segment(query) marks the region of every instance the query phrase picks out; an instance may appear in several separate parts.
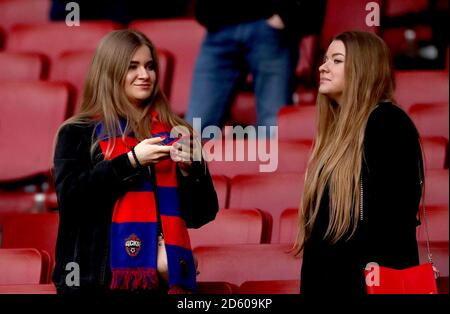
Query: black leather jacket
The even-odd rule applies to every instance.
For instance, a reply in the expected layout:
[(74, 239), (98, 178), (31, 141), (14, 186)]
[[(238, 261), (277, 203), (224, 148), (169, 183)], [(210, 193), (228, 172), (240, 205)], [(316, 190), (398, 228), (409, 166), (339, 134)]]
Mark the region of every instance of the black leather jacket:
[[(54, 158), (54, 177), (59, 206), (60, 221), (56, 249), (56, 256), (55, 267), (52, 278), (59, 293), (67, 293), (89, 291), (107, 291), (111, 278), (111, 272), (109, 262), (110, 238), (110, 227), (114, 205), (117, 199), (127, 191), (132, 184), (141, 179), (143, 174), (132, 166), (126, 153), (111, 160), (92, 160), (90, 150), (94, 125), (82, 125), (72, 124), (62, 127), (58, 135)], [(189, 228), (197, 228), (214, 219), (218, 210), (218, 200), (209, 172), (199, 163), (195, 163), (189, 177), (184, 177), (178, 172), (180, 207), (183, 218)], [(67, 286), (66, 277), (74, 269), (70, 267), (72, 261), (79, 265), (80, 277), (80, 286)], [(99, 147), (94, 156), (101, 156)]]

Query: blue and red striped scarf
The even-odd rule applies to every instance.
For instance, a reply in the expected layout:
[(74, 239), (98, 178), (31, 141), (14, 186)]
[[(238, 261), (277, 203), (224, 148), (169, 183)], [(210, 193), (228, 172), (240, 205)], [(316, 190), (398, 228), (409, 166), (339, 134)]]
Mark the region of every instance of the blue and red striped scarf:
[[(142, 184), (134, 189), (127, 192), (116, 201), (111, 224), (110, 264), (112, 272), (111, 289), (126, 289), (133, 290), (137, 289), (154, 290), (159, 288), (159, 278), (157, 273), (158, 211), (159, 211), (167, 255), (169, 274), (168, 285), (169, 289), (168, 293), (188, 293), (196, 290), (196, 272), (188, 232), (184, 221), (181, 217), (180, 211), (176, 170), (176, 163), (169, 159), (157, 163), (154, 168), (156, 173), (152, 178), (150, 172), (146, 174)], [(132, 147), (138, 144), (137, 140), (130, 133), (123, 142), (121, 133), (116, 137), (116, 141), (112, 154), (106, 159), (112, 159), (122, 154), (130, 151)], [(157, 116), (154, 112), (152, 116), (151, 129), (152, 137), (165, 137), (165, 144), (176, 139), (171, 139), (169, 129), (157, 120)], [(100, 133), (103, 125), (99, 124), (96, 129), (96, 134), (100, 141), (100, 146), (104, 156), (106, 154), (108, 139)], [(126, 122), (120, 121), (123, 131)], [(156, 186), (152, 183), (156, 181)]]

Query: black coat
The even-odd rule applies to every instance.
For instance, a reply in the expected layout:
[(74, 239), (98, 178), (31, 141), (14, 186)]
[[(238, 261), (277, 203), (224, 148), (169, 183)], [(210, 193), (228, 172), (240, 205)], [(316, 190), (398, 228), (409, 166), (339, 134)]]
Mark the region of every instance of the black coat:
[(400, 269), (419, 264), (418, 250), (416, 236), (417, 216), (421, 194), (421, 187), (420, 183), (422, 163), (419, 138), (415, 127), (404, 111), (390, 103), (381, 103), (370, 115), (365, 132), (364, 145), (364, 157), (362, 166), (363, 184), (363, 220), (358, 224), (357, 231), (350, 240), (345, 241), (345, 237), (333, 245), (323, 239), (329, 220), (329, 202), (328, 190), (324, 193), (318, 215), (310, 237), (305, 244), (301, 277), (301, 293), (310, 294), (328, 293), (333, 294), (365, 294), (364, 268), (368, 262), (375, 262), (382, 266)]
[(275, 14), (279, 15), (285, 25), (285, 30), (294, 35), (300, 37), (312, 34), (319, 34), (321, 29), (325, 12), (326, 0), (243, 0), (196, 0), (195, 14), (198, 21), (210, 31), (215, 31), (225, 26), (247, 22), (262, 19), (266, 19)]
[[(71, 124), (63, 127), (58, 135), (54, 158), (54, 177), (59, 206), (59, 213), (60, 219), (56, 249), (56, 263), (53, 275), (53, 280), (59, 292), (70, 292), (98, 290), (106, 290), (111, 280), (111, 273), (109, 261), (110, 239), (110, 228), (113, 210), (116, 200), (128, 190), (138, 180), (142, 179), (143, 174), (132, 166), (126, 153), (111, 160), (91, 159), (90, 150), (94, 125), (79, 125)], [(218, 210), (218, 201), (211, 177), (208, 171), (199, 163), (194, 163), (191, 173), (187, 178), (177, 172), (179, 188), (180, 209), (187, 226), (191, 228), (197, 228), (214, 219)], [(66, 265), (71, 262), (78, 263), (80, 271), (80, 286), (67, 287), (66, 282), (66, 276), (73, 269), (69, 267), (66, 271)], [(94, 156), (101, 156), (101, 152), (98, 146)]]

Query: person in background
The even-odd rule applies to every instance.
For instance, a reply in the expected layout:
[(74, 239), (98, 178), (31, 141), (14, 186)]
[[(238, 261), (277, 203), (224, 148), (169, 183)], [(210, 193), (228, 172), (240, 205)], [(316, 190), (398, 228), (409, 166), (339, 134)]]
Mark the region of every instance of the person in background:
[[(53, 277), (58, 293), (75, 293), (121, 291), (130, 291), (166, 293), (187, 293), (196, 291), (196, 263), (192, 253), (187, 227), (197, 228), (214, 219), (218, 209), (217, 196), (205, 162), (201, 160), (193, 160), (194, 151), (185, 149), (186, 145), (171, 133), (173, 127), (182, 127), (192, 134), (192, 128), (183, 120), (171, 112), (168, 102), (159, 85), (159, 66), (155, 47), (145, 35), (137, 31), (125, 29), (112, 32), (105, 36), (98, 46), (86, 79), (80, 110), (60, 127), (57, 136), (54, 157), (54, 179), (58, 199), (60, 220), (56, 249), (56, 262)], [(66, 278), (74, 262), (78, 265), (80, 282), (74, 285)]]
[(194, 71), (189, 105), (185, 119), (192, 124), (193, 118), (201, 118), (202, 128), (211, 125), (222, 126), (241, 80), (250, 72), (253, 78), (254, 90), (256, 97), (257, 125), (269, 127), (277, 125), (277, 113), (282, 106), (293, 103), (292, 97), (295, 86), (295, 69), (298, 61), (299, 41), (302, 36), (319, 32), (323, 20), (325, 1), (267, 0), (223, 0), (219, 1), (197, 0), (195, 10), (197, 21), (206, 27), (207, 33), (200, 50)]
[(52, 0), (49, 14), (50, 20), (56, 21), (60, 20), (64, 21), (69, 11), (66, 11), (66, 4), (73, 2), (78, 3), (80, 10), (80, 20), (111, 20), (126, 25), (134, 20), (143, 19), (152, 19), (173, 18), (185, 16), (190, 14), (191, 0), (176, 0), (154, 1), (140, 1), (138, 7), (135, 2), (122, 0), (99, 0), (95, 1), (83, 0)]
[(300, 230), (296, 245), (297, 253), (303, 254), (301, 277), (301, 294), (362, 294), (366, 293), (364, 270), (368, 263), (375, 262), (382, 266), (401, 269), (420, 264), (416, 236), (417, 217), (422, 191), (423, 169), (422, 155), (418, 132), (410, 118), (394, 101), (394, 77), (388, 48), (381, 38), (370, 32), (343, 32), (336, 36), (329, 46), (319, 71), (320, 79), (317, 101), (318, 133), (308, 165), (300, 209)]

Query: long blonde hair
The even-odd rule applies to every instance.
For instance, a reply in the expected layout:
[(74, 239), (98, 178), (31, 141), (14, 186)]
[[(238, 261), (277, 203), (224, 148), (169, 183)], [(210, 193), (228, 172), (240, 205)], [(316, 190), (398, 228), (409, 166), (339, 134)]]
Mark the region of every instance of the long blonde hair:
[[(113, 151), (115, 144), (115, 137), (120, 134), (124, 139), (128, 133), (133, 132), (138, 141), (150, 137), (150, 122), (151, 116), (148, 111), (156, 111), (161, 122), (170, 127), (183, 126), (192, 132), (192, 128), (182, 119), (171, 112), (169, 102), (163, 93), (159, 84), (160, 72), (158, 57), (155, 46), (144, 34), (138, 31), (129, 29), (124, 29), (111, 32), (102, 39), (97, 48), (91, 64), (85, 81), (79, 110), (75, 115), (64, 122), (60, 128), (67, 124), (89, 124), (94, 121), (103, 123), (101, 138), (105, 136), (110, 139), (106, 153), (106, 157)], [(143, 44), (149, 48), (155, 67), (156, 79), (151, 96), (145, 103), (145, 107), (141, 110), (131, 103), (125, 93), (125, 78), (133, 55)], [(92, 138), (91, 155), (93, 156), (99, 140), (93, 131)], [(123, 131), (119, 122), (121, 118), (126, 120), (126, 126)]]
[(350, 238), (355, 231), (358, 223), (358, 212), (360, 200), (360, 179), (363, 156), (363, 143), (366, 125), (370, 114), (381, 100), (393, 100), (393, 93), (395, 85), (391, 61), (388, 48), (381, 38), (371, 33), (355, 31), (340, 33), (333, 40), (341, 41), (345, 47), (345, 86), (342, 96), (342, 101), (339, 105), (324, 94), (318, 94), (317, 101), (317, 134), (305, 177), (304, 191), (299, 210), (299, 220), (300, 230), (295, 246), (297, 253), (301, 253), (305, 241), (310, 235), (317, 217), (322, 197), (328, 187), (330, 196), (329, 211), (329, 223), (324, 237), (333, 244), (350, 233), (346, 239)]

